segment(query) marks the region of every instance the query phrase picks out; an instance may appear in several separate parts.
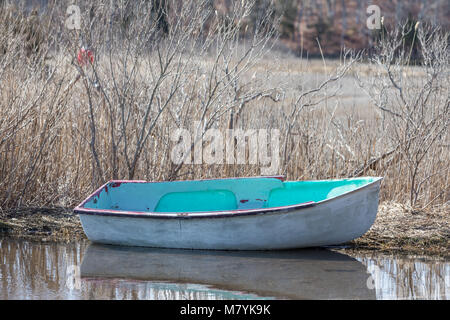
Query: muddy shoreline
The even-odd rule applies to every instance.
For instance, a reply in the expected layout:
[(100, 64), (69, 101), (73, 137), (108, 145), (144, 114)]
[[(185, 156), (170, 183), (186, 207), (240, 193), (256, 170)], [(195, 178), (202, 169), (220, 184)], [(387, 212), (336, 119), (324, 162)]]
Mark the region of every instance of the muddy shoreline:
[[(334, 250), (350, 254), (355, 251), (379, 252), (397, 254), (409, 254), (430, 255), (450, 258), (450, 214), (445, 210), (438, 210), (415, 212), (398, 203), (381, 203), (376, 221), (368, 232), (361, 237), (345, 244), (330, 247)], [(0, 236), (15, 239), (19, 239), (42, 242), (71, 242), (88, 241), (83, 231), (78, 215), (74, 214), (72, 208), (23, 208), (0, 212)]]
[(45, 242), (72, 242), (76, 241), (87, 240), (81, 225), (78, 215), (74, 214), (72, 208), (20, 208), (22, 209), (11, 210), (0, 212), (0, 235), (4, 237)]

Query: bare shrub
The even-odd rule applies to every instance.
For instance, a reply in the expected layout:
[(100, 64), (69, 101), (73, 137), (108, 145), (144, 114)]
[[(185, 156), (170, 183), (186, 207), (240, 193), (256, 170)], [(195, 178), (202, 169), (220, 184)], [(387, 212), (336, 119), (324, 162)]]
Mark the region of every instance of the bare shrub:
[[(245, 104), (257, 98), (268, 97), (275, 99), (273, 89), (250, 86), (252, 80), (244, 80), (244, 76), (269, 48), (269, 42), (275, 39), (276, 23), (272, 18), (270, 9), (258, 19), (250, 36), (246, 39), (247, 22), (254, 3), (250, 1), (238, 2), (228, 14), (220, 14), (211, 7), (209, 1), (164, 2), (171, 9), (165, 16), (167, 28), (161, 30), (160, 17), (154, 15), (154, 3), (147, 1), (121, 7), (100, 6), (92, 20), (110, 18), (102, 23), (112, 26), (104, 34), (104, 38), (89, 39), (90, 30), (84, 30), (81, 34), (81, 41), (89, 42), (88, 47), (95, 48), (96, 62), (83, 67), (77, 67), (83, 81), (85, 102), (89, 109), (90, 135), (90, 149), (92, 154), (93, 180), (94, 186), (108, 177), (116, 178), (125, 176), (132, 180), (138, 171), (141, 157), (147, 153), (152, 153), (149, 139), (156, 130), (164, 130), (162, 126), (190, 128), (194, 120), (201, 124), (202, 128), (191, 128), (199, 130), (201, 135), (222, 119), (231, 117), (235, 122)], [(100, 145), (97, 138), (99, 130), (108, 130), (107, 144)], [(165, 178), (174, 179), (183, 165), (173, 165)], [(117, 22), (117, 17), (132, 16), (133, 22), (124, 27), (121, 19)], [(171, 141), (161, 141), (166, 144)]]
[[(415, 206), (419, 204), (426, 207), (438, 199), (444, 200), (448, 195), (448, 166), (444, 164), (448, 159), (448, 151), (450, 115), (450, 67), (449, 35), (438, 28), (424, 27), (417, 24), (413, 26), (403, 25), (382, 36), (370, 61), (375, 70), (371, 77), (361, 82), (375, 105), (380, 111), (383, 118), (384, 130), (388, 132), (387, 138), (390, 143), (390, 150), (381, 155), (378, 160), (388, 157), (391, 159), (396, 158), (392, 166), (405, 166), (407, 173), (400, 178), (407, 180), (406, 188), (396, 192), (403, 192), (408, 191), (410, 205)], [(411, 34), (417, 35), (417, 40), (420, 47), (419, 54), (420, 65), (411, 65), (411, 50), (404, 46), (405, 38)]]
[[(335, 168), (325, 174), (322, 170), (324, 158), (320, 158), (326, 153), (328, 137), (328, 128), (321, 128), (321, 130), (312, 130), (308, 128), (304, 130), (305, 121), (301, 118), (306, 115), (302, 112), (305, 109), (314, 109), (325, 106), (325, 113), (328, 108), (328, 102), (335, 98), (340, 89), (340, 81), (360, 58), (360, 53), (353, 54), (350, 50), (343, 52), (343, 61), (329, 74), (325, 72), (326, 76), (322, 82), (311, 88), (304, 88), (300, 87), (293, 102), (288, 112), (284, 115), (286, 125), (284, 135), (284, 150), (283, 148), (284, 169), (285, 175), (289, 170), (292, 160), (298, 162), (299, 154), (291, 151), (295, 149), (295, 143), (299, 143), (305, 149), (301, 154), (307, 158), (307, 165), (302, 168), (303, 171), (308, 172), (307, 176), (320, 177), (331, 177), (339, 175)], [(328, 117), (316, 112), (317, 121), (322, 121)], [(294, 138), (293, 131), (298, 131), (297, 135), (301, 139), (294, 142)], [(328, 127), (333, 119), (333, 115), (329, 120)], [(323, 59), (325, 70), (327, 62)], [(331, 151), (335, 152), (333, 147)]]

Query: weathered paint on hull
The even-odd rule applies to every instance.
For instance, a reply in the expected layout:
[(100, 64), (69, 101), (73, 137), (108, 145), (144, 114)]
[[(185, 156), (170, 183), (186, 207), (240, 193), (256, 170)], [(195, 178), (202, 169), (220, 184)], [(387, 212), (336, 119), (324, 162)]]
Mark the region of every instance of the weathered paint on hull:
[(298, 248), (338, 244), (346, 242), (361, 236), (370, 228), (375, 219), (378, 208), (380, 180), (370, 185), (338, 197), (319, 202), (312, 206), (293, 210), (283, 209), (262, 214), (195, 218), (185, 219), (165, 219), (149, 217), (145, 218), (102, 215), (79, 214), (85, 232), (91, 241), (99, 243), (134, 246), (140, 246), (170, 248), (227, 250), (268, 250)]

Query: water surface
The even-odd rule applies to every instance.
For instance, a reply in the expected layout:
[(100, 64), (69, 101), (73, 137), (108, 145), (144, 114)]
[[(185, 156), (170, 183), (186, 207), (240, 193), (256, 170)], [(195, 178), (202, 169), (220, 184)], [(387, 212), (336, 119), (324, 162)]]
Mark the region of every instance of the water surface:
[(405, 257), (374, 254), (369, 256), (361, 254), (354, 257), (325, 249), (313, 249), (286, 251), (256, 252), (211, 251), (140, 248), (97, 245), (86, 243), (64, 244), (49, 244), (3, 239), (0, 243), (0, 299), (214, 299), (446, 299), (450, 299), (450, 261), (439, 260), (428, 257)]

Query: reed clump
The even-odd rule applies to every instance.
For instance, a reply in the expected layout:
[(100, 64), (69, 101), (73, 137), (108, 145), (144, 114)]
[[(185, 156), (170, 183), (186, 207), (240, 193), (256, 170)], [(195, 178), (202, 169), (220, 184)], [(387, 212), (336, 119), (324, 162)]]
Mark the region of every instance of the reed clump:
[[(41, 16), (47, 31), (38, 46), (46, 54), (37, 54), (35, 40), (31, 41), (29, 54), (19, 54), (19, 49), (27, 47), (29, 42), (22, 32), (0, 32), (0, 117), (0, 209), (22, 206), (73, 206), (100, 184), (110, 179), (166, 180), (261, 175), (260, 166), (252, 164), (175, 164), (170, 156), (176, 143), (170, 138), (176, 128), (204, 133), (211, 128), (224, 132), (229, 129), (277, 129), (280, 133), (280, 165), (276, 173), (286, 175), (287, 179), (322, 179), (368, 175), (384, 177), (380, 199), (408, 205), (415, 210), (448, 210), (450, 196), (449, 71), (447, 39), (440, 30), (422, 34), (424, 63), (413, 66), (408, 61), (408, 50), (401, 52), (401, 45), (390, 51), (389, 43), (382, 43), (372, 59), (363, 61), (360, 53), (344, 52), (340, 61), (315, 61), (278, 53), (276, 49), (279, 21), (273, 11), (263, 9), (250, 25), (248, 18), (252, 12), (252, 1), (236, 2), (228, 14), (219, 12), (206, 1), (161, 1), (137, 1), (127, 7), (102, 5), (101, 1), (81, 9), (81, 30), (71, 30), (64, 27), (65, 7), (61, 4), (50, 4)], [(82, 46), (91, 51), (94, 58), (80, 63), (78, 56)], [(120, 17), (127, 17), (126, 29), (120, 21)], [(22, 22), (26, 23), (30, 17), (22, 16)], [(2, 10), (0, 14), (6, 17), (8, 11)]]

